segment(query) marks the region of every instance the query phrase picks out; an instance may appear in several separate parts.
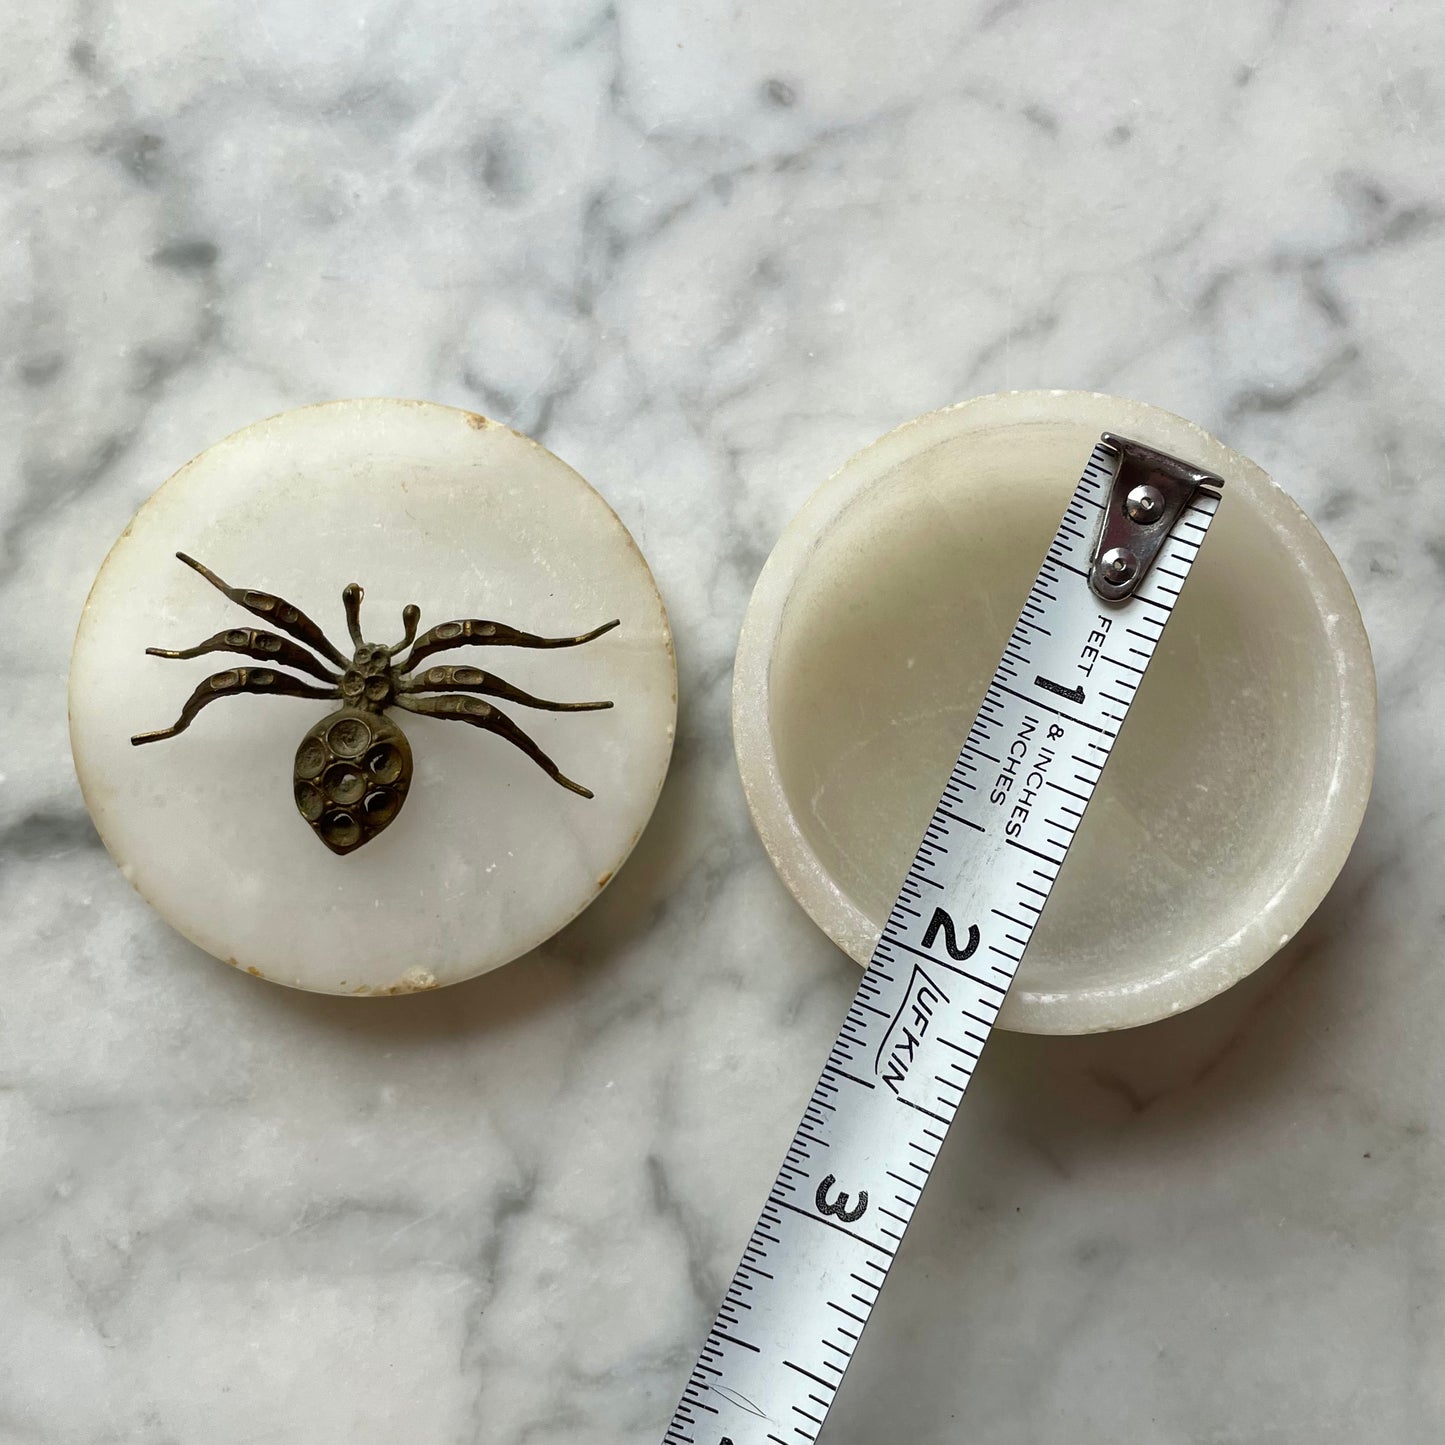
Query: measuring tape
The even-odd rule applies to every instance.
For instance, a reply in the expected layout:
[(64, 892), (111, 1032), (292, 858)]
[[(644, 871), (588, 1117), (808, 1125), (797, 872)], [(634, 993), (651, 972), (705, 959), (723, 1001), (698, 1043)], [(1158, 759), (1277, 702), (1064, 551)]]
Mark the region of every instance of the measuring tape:
[(816, 1439), (1138, 687), (1217, 508), (1223, 479), (1128, 439), (1105, 433), (1082, 474), (921, 842), (666, 1433), (664, 1445), (792, 1445)]

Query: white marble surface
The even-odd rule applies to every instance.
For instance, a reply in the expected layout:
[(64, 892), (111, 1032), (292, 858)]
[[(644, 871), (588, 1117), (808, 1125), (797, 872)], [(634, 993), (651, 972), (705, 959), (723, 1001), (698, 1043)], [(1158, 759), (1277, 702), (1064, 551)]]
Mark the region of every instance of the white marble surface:
[[(857, 974), (784, 895), (747, 824), (727, 736), (729, 658), (748, 589), (777, 531), (813, 485), (857, 447), (909, 414), (1001, 386), (1078, 385), (1136, 395), (1190, 415), (1271, 470), (1315, 516), (1354, 579), (1377, 652), (1383, 714), (1377, 792), (1353, 860), (1315, 920), (1267, 973), (1189, 1017), (1122, 1037), (995, 1040), (829, 1428), (829, 1441), (1427, 1445), (1445, 1434), (1445, 1084), (1439, 618), (1445, 557), (1442, 281), (1445, 21), (1431, 5), (997, 3), (397, 4), (88, 2), (7, 7), (0, 19), (0, 603), (8, 694), (0, 814), (5, 966), (0, 1018), (0, 1438), (6, 1445), (618, 1442), (657, 1440)], [(656, 820), (614, 887), (541, 955), (443, 993), (378, 1003), (306, 998), (210, 962), (145, 910), (97, 846), (73, 783), (64, 731), (65, 655), (90, 576), (136, 504), (176, 465), (234, 427), (293, 404), (354, 393), (420, 395), (485, 411), (541, 438), (605, 492), (651, 557), (679, 636), (680, 750)]]

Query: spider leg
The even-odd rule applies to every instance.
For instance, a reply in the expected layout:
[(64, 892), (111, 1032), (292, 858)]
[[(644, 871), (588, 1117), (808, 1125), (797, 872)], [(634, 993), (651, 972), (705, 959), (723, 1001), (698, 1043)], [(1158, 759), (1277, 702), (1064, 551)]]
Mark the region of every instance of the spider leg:
[(177, 659), (188, 659), (215, 652), (231, 652), (303, 671), (328, 683), (336, 683), (339, 679), (307, 649), (273, 633), (259, 629), (239, 628), (220, 632), (192, 647), (180, 650), (146, 648), (147, 655)]
[(536, 697), (480, 669), (463, 666), (436, 666), (400, 683), (400, 691), (409, 693), (434, 691), (480, 693), (497, 697), (529, 707), (553, 711), (582, 711), (608, 709), (614, 705), (611, 701), (575, 702), (559, 702)]
[(204, 707), (221, 697), (245, 693), (268, 693), (330, 700), (340, 697), (339, 687), (319, 688), (287, 674), (263, 668), (238, 668), (214, 674), (203, 681), (184, 704), (179, 719), (169, 728), (133, 736), (131, 740), (134, 746), (174, 737), (185, 730)]
[(420, 617), (420, 608), (414, 604), (408, 604), (403, 610), (404, 635), (398, 643), (388, 649), (389, 655), (394, 657), (397, 653), (411, 646), (415, 640)]
[(614, 619), (584, 634), (574, 637), (548, 638), (516, 630), (504, 624), (478, 619), (467, 619), (444, 623), (430, 629), (418, 639), (407, 658), (400, 666), (401, 673), (409, 671), (424, 658), (436, 652), (468, 645), (499, 645), (549, 649), (577, 646), (593, 640), (619, 625), (619, 619)]
[(313, 648), (339, 667), (348, 667), (348, 659), (342, 655), (313, 621), (293, 605), (276, 596), (256, 590), (231, 587), (206, 567), (186, 554), (178, 552), (177, 558), (197, 572), (231, 600), (246, 610), (278, 627), (299, 641)]
[(360, 647), (364, 641), (360, 625), (360, 608), (364, 595), (363, 589), (359, 583), (352, 582), (343, 589), (342, 598), (348, 630), (354, 647)]
[(403, 694), (396, 697), (397, 704), (410, 712), (429, 717), (462, 721), (494, 733), (510, 742), (524, 753), (560, 785), (586, 798), (594, 797), (591, 791), (563, 775), (556, 764), (531, 738), (500, 710), (478, 698), (462, 696), (449, 696), (433, 698), (418, 698)]

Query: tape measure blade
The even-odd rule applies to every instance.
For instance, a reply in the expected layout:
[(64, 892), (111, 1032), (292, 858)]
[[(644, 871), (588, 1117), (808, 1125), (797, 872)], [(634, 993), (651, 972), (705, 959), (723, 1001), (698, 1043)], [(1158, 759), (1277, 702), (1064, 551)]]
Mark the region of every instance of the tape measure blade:
[(1219, 502), (1202, 491), (1179, 519), (1143, 582), (1126, 602), (1101, 602), (1088, 587), (1090, 551), (1119, 459), (1113, 449), (1096, 447), (1071, 498), (909, 870), (664, 1438), (665, 1445), (792, 1445), (813, 1440), (825, 1419), (1105, 763)]

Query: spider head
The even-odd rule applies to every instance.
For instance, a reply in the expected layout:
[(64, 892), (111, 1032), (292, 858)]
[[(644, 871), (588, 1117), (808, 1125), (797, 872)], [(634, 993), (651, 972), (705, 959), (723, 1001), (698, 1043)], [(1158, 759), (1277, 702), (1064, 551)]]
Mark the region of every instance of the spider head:
[(391, 658), (391, 650), (384, 646), (363, 642), (355, 650), (351, 667), (368, 677), (383, 673), (389, 670)]
[(355, 649), (352, 661), (342, 678), (340, 686), (343, 697), (354, 705), (381, 711), (394, 701), (395, 691), (390, 648), (362, 641)]
[(341, 693), (350, 703), (380, 712), (395, 701), (397, 680), (406, 667), (394, 665), (394, 659), (415, 641), (420, 614), (414, 603), (403, 608), (404, 637), (392, 647), (366, 642), (361, 633), (360, 614), (363, 591), (359, 584), (351, 583), (343, 591), (343, 601), (354, 650), (353, 657), (340, 683)]

